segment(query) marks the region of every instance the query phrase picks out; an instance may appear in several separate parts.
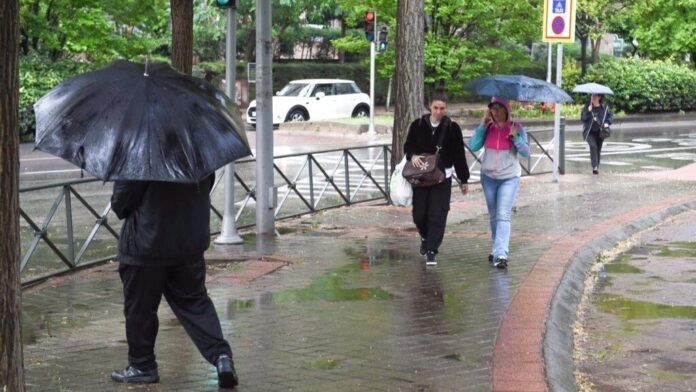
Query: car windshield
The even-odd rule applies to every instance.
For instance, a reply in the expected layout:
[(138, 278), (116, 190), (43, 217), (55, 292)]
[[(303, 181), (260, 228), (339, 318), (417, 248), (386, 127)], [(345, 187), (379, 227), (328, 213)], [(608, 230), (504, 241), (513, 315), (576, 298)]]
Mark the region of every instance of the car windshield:
[(285, 86), (282, 90), (278, 92), (277, 96), (299, 96), (300, 92), (307, 86), (307, 84), (299, 83), (290, 83)]

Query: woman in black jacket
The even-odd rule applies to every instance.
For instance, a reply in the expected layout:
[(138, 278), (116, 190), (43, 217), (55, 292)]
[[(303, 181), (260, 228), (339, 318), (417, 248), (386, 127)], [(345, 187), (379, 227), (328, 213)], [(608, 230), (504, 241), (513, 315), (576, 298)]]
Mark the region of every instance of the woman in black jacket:
[(460, 126), (445, 115), (448, 99), (445, 93), (437, 91), (433, 94), (429, 105), (430, 113), (425, 115), (411, 123), (404, 147), (407, 160), (412, 162), (414, 166), (419, 167), (423, 165), (422, 154), (434, 154), (436, 150), (436, 143), (444, 131), (444, 136), (439, 156), (438, 166), (445, 174), (445, 181), (436, 185), (424, 187), (413, 187), (413, 201), (412, 216), (421, 237), (420, 253), (426, 257), (426, 265), (437, 265), (436, 256), (443, 239), (449, 207), (451, 194), (453, 168), (461, 182), (460, 189), (463, 194), (467, 194), (468, 188), (469, 170), (465, 155), (462, 132)]
[(592, 94), (591, 100), (590, 104), (582, 109), (581, 118), (583, 125), (583, 136), (589, 146), (592, 169), (593, 174), (598, 174), (602, 147), (605, 136), (609, 134), (613, 118), (613, 114), (607, 105), (603, 103), (603, 95), (599, 94)]

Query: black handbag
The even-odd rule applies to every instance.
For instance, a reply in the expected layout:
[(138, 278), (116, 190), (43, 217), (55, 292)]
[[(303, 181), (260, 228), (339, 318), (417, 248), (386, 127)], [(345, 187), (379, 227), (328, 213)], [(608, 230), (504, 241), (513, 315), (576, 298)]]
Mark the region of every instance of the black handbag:
[[(604, 139), (609, 138), (611, 134), (611, 130), (610, 127), (604, 127), (604, 123), (606, 119), (607, 113), (609, 109), (608, 104), (605, 108), (604, 115), (601, 123), (597, 123), (598, 124), (600, 129), (599, 132), (599, 138), (603, 140)], [(592, 120), (594, 121), (596, 122), (596, 120)]]
[(421, 168), (417, 167), (411, 161), (407, 161), (402, 172), (403, 177), (411, 184), (416, 187), (423, 187), (436, 185), (443, 182), (445, 179), (445, 173), (438, 167), (439, 155), (445, 135), (449, 129), (450, 122), (448, 121), (447, 125), (441, 134), (436, 145), (436, 150), (435, 154), (419, 154), (425, 158), (420, 161), (423, 163)]

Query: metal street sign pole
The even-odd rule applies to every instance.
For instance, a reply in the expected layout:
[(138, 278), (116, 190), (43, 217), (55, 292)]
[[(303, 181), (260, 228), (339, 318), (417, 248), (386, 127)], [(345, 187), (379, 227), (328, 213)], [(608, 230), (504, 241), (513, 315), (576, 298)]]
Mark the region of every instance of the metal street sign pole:
[(275, 235), (274, 221), (275, 195), (273, 176), (273, 138), (272, 107), (272, 57), (271, 2), (267, 0), (256, 0), (256, 7), (256, 91), (257, 109), (256, 146), (256, 185), (255, 189), (256, 211), (256, 227), (258, 235)]
[(375, 133), (374, 117), (375, 109), (374, 91), (375, 79), (375, 70), (376, 48), (377, 28), (378, 25), (377, 20), (377, 14), (375, 11), (374, 16), (374, 32), (372, 41), (370, 43), (370, 118), (368, 132), (369, 135), (374, 135)]
[(547, 54), (547, 77), (546, 81), (551, 84), (552, 76), (552, 56), (553, 58), (552, 49), (552, 43), (548, 43)]
[[(561, 108), (561, 104), (559, 101), (555, 106), (554, 129), (554, 153), (553, 176), (553, 182), (558, 182), (559, 180), (560, 147), (560, 130)], [(560, 87), (562, 82), (562, 70), (563, 44), (557, 44), (557, 62), (556, 85)]]
[[(224, 181), (225, 196), (221, 233), (214, 241), (215, 244), (241, 244), (243, 241), (236, 231), (235, 218), (235, 199), (234, 195), (235, 179), (235, 164), (232, 162), (225, 166)], [(232, 101), (236, 103), (236, 11), (234, 7), (228, 7), (227, 12), (226, 53), (226, 88), (225, 92)]]

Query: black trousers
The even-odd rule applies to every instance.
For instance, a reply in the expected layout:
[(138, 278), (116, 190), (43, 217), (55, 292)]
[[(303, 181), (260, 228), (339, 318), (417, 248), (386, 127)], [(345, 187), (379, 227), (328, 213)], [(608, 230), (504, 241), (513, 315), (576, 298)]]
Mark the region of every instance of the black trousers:
[(424, 187), (413, 187), (412, 210), (413, 219), (421, 237), (427, 241), (427, 250), (437, 252), (443, 240), (448, 212), (450, 208), (451, 188), (452, 180), (449, 178), (443, 182), (434, 186)]
[(590, 150), (590, 155), (592, 168), (598, 168), (600, 163), (601, 153), (603, 142), (604, 140), (599, 137), (599, 132), (594, 132), (590, 131), (587, 138), (587, 142), (589, 146)]
[(124, 291), (124, 310), (126, 322), (126, 334), (128, 345), (128, 360), (130, 365), (142, 370), (149, 370), (157, 367), (154, 351), (154, 347), (159, 325), (157, 311), (163, 294), (172, 310), (204, 358), (212, 364), (220, 354), (232, 355), (229, 344), (223, 337), (218, 315), (205, 287), (205, 264), (202, 256), (199, 261), (194, 263), (163, 267), (136, 266), (120, 263), (119, 269)]

